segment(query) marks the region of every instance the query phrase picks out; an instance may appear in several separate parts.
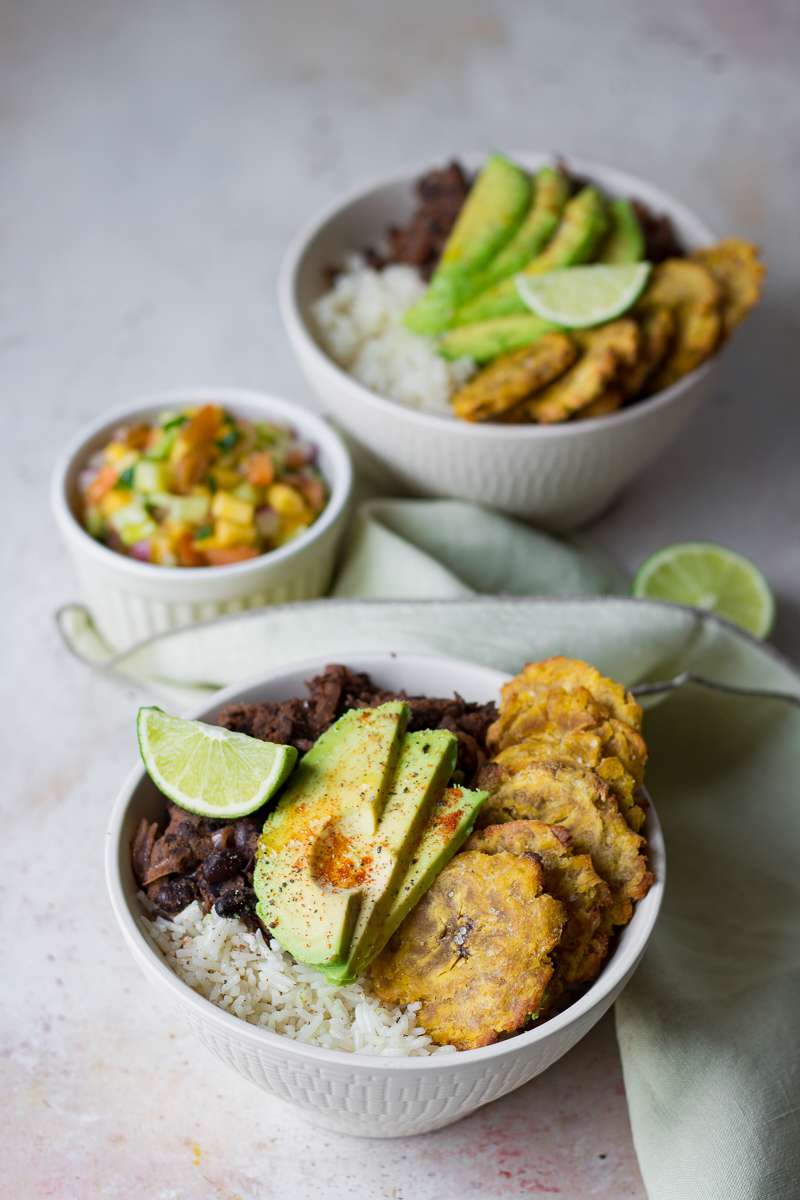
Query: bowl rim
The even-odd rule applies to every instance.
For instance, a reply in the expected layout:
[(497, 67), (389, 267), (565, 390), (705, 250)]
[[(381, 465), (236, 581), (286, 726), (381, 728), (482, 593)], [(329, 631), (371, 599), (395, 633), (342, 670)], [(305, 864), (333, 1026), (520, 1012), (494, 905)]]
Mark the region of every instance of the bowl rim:
[[(76, 432), (59, 455), (53, 467), (50, 482), (50, 505), (57, 524), (66, 539), (77, 543), (83, 552), (102, 564), (141, 579), (170, 581), (195, 582), (237, 577), (289, 560), (316, 540), (335, 524), (347, 507), (353, 488), (353, 468), (349, 453), (339, 433), (321, 416), (309, 409), (272, 393), (243, 388), (188, 385), (145, 394), (127, 403), (105, 411)], [(262, 406), (265, 418), (271, 415), (292, 425), (320, 447), (331, 460), (332, 468), (325, 480), (329, 488), (328, 502), (317, 520), (306, 530), (284, 546), (239, 563), (208, 567), (177, 567), (139, 561), (110, 549), (91, 536), (74, 513), (68, 499), (68, 482), (93, 441), (121, 422), (151, 415), (170, 404), (195, 402), (216, 400), (235, 411), (237, 404), (251, 407)]]
[[(142, 765), (136, 765), (127, 775), (114, 801), (106, 834), (105, 875), (111, 906), (129, 951), (148, 977), (163, 984), (177, 1002), (194, 1010), (198, 1017), (216, 1023), (221, 1031), (255, 1046), (300, 1059), (374, 1071), (411, 1070), (452, 1070), (497, 1059), (558, 1034), (598, 1006), (634, 970), (653, 932), (663, 899), (666, 876), (666, 856), (662, 829), (654, 804), (650, 804), (647, 816), (649, 860), (655, 879), (650, 891), (637, 905), (632, 920), (626, 928), (629, 934), (626, 946), (617, 945), (599, 977), (572, 1005), (539, 1027), (477, 1049), (421, 1056), (391, 1057), (330, 1049), (306, 1044), (248, 1022), (214, 1005), (196, 992), (173, 972), (156, 948), (145, 935), (132, 910), (135, 896), (129, 901), (120, 871), (122, 829), (130, 802), (146, 774)], [(496, 669), (449, 656), (391, 651), (342, 650), (337, 652), (337, 661), (356, 661), (360, 669), (379, 671), (401, 661), (413, 668), (429, 668), (431, 661), (444, 669), (468, 669), (497, 691), (511, 676)], [(251, 690), (287, 675), (321, 670), (330, 659), (330, 655), (319, 655), (285, 664), (267, 674), (261, 673), (214, 693), (213, 701), (191, 714), (201, 720)]]
[[(511, 436), (528, 440), (581, 436), (596, 430), (599, 426), (613, 428), (641, 419), (643, 413), (651, 412), (670, 404), (701, 381), (714, 368), (716, 355), (665, 389), (637, 404), (603, 416), (559, 424), (510, 426), (488, 423), (472, 423), (411, 407), (383, 396), (355, 379), (320, 346), (313, 334), (297, 300), (296, 280), (309, 243), (347, 208), (390, 186), (406, 185), (410, 194), (413, 181), (433, 166), (428, 160), (417, 165), (376, 176), (341, 195), (316, 212), (290, 242), (280, 265), (278, 277), (278, 301), (284, 326), (293, 344), (300, 347), (333, 386), (344, 383), (363, 403), (384, 415), (391, 410), (399, 421), (417, 422), (432, 430), (448, 430), (457, 437), (479, 436), (488, 439), (504, 440)], [(715, 239), (713, 232), (692, 210), (657, 186), (626, 171), (581, 155), (567, 155), (566, 159), (570, 167), (616, 189), (625, 189), (628, 195), (639, 194), (655, 207), (692, 230), (692, 239), (700, 246), (711, 244)], [(559, 156), (552, 153), (527, 150), (507, 153), (530, 169), (555, 162)], [(470, 167), (478, 167), (487, 155), (466, 152), (454, 156)]]

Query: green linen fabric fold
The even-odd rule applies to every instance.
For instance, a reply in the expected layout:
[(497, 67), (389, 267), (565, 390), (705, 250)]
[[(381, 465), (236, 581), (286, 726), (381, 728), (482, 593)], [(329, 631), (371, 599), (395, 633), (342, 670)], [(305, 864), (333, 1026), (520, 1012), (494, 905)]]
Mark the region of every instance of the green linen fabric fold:
[(645, 732), (651, 751), (647, 781), (665, 829), (669, 877), (661, 917), (641, 966), (615, 1008), (635, 1145), (651, 1200), (796, 1200), (800, 1193), (800, 720), (798, 675), (773, 651), (715, 618), (693, 610), (618, 597), (620, 575), (585, 552), (470, 505), (449, 502), (375, 501), (364, 508), (353, 529), (332, 599), (254, 611), (151, 639), (121, 655), (112, 655), (77, 605), (61, 611), (61, 629), (74, 651), (87, 661), (141, 684), (148, 694), (182, 705), (206, 703), (211, 690), (317, 654), (332, 662), (372, 648), (449, 654), (514, 672), (527, 660), (558, 653), (587, 659), (631, 686), (689, 671), (722, 684), (784, 693), (788, 699), (769, 700), (686, 686), (666, 695), (645, 713)]

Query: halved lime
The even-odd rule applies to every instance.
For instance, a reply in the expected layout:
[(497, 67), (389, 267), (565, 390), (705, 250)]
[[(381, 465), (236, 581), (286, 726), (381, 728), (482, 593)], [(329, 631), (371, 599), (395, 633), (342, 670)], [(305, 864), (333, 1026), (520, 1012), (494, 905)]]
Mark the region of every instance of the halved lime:
[(273, 795), (291, 773), (297, 758), (295, 747), (267, 742), (217, 726), (171, 716), (156, 707), (139, 708), (137, 719), (137, 735), (142, 758), (149, 776), (164, 795), (179, 806), (197, 815), (213, 818), (237, 818), (255, 811)]
[(772, 627), (775, 611), (774, 598), (765, 578), (756, 566), (746, 558), (720, 545), (706, 542), (690, 542), (671, 545), (659, 550), (645, 561), (639, 569), (634, 580), (633, 589), (634, 596), (663, 600), (705, 609), (739, 626), (759, 638), (767, 637)]
[(518, 274), (515, 279), (518, 294), (528, 308), (543, 319), (566, 328), (584, 328), (604, 323), (618, 317), (632, 307), (646, 284), (651, 268), (649, 263), (639, 262), (619, 265), (597, 264), (564, 268), (541, 275)]

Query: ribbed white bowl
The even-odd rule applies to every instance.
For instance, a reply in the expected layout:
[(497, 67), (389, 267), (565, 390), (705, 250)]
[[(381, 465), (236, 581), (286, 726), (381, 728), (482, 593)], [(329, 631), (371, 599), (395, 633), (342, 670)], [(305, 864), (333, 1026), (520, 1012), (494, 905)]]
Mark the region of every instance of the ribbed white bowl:
[[(321, 418), (305, 409), (268, 394), (229, 388), (185, 388), (157, 393), (104, 416), (79, 433), (58, 461), (52, 477), (51, 504), (61, 535), (72, 557), (88, 605), (99, 630), (113, 647), (121, 650), (150, 635), (225, 614), (276, 603), (324, 596), (331, 578), (352, 487), (352, 471), (348, 453), (339, 435)], [(108, 549), (90, 536), (78, 520), (78, 475), (93, 451), (105, 444), (116, 427), (132, 420), (149, 418), (163, 409), (219, 402), (241, 417), (257, 420), (271, 420), (294, 427), (302, 439), (314, 443), (319, 448), (319, 466), (331, 490), (328, 504), (314, 525), (287, 545), (257, 558), (227, 567), (173, 568), (140, 562)]]
[[(427, 1132), (451, 1123), (539, 1075), (576, 1044), (611, 1006), (637, 966), (656, 921), (664, 890), (665, 856), (661, 830), (654, 807), (649, 807), (647, 829), (655, 884), (619, 937), (617, 946), (597, 981), (570, 1008), (538, 1028), (482, 1049), (422, 1058), (391, 1059), (353, 1054), (307, 1046), (236, 1019), (200, 997), (174, 975), (145, 932), (130, 860), (131, 841), (142, 815), (152, 819), (163, 814), (163, 801), (139, 766), (126, 780), (114, 805), (107, 837), (106, 871), (111, 903), (125, 940), (145, 974), (181, 1018), (187, 1021), (202, 1043), (222, 1061), (262, 1089), (303, 1109), (314, 1123), (339, 1132), (370, 1137), (397, 1137)], [(334, 659), (371, 674), (376, 682), (388, 688), (432, 695), (460, 694), (475, 702), (496, 699), (505, 674), (453, 659), (392, 653), (349, 654), (336, 647), (327, 656), (300, 663), (257, 683), (228, 689), (198, 716), (212, 721), (224, 704), (304, 695), (304, 681)]]
[[(363, 186), (326, 209), (302, 231), (287, 251), (280, 273), (279, 296), (282, 317), (299, 364), (309, 382), (361, 450), (413, 492), (472, 500), (533, 520), (546, 527), (562, 530), (577, 527), (603, 511), (632, 479), (649, 466), (670, 443), (711, 389), (713, 360), (651, 399), (609, 416), (556, 426), (476, 425), (408, 408), (371, 391), (338, 367), (318, 342), (310, 307), (326, 288), (326, 269), (365, 245), (379, 241), (388, 226), (407, 220), (412, 208), (412, 182), (432, 166), (425, 162), (410, 170)], [(684, 206), (659, 189), (638, 178), (590, 160), (569, 157), (576, 174), (589, 176), (613, 194), (636, 197), (671, 218), (677, 233), (690, 250), (714, 240), (708, 228)], [(551, 159), (551, 155), (520, 153), (513, 156), (532, 171)], [(461, 159), (472, 168), (480, 166), (481, 156), (465, 155)]]

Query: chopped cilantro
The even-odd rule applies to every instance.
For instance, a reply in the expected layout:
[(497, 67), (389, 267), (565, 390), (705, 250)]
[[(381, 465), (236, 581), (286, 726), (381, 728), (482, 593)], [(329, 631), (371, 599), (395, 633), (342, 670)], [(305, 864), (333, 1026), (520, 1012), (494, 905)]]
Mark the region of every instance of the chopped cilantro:
[(194, 540), (197, 541), (205, 539), (213, 535), (213, 525), (207, 524), (200, 527), (195, 531)]
[(234, 448), (239, 440), (240, 434), (234, 427), (221, 437), (216, 440), (216, 444), (219, 449), (223, 451), (228, 451)]
[(134, 477), (134, 468), (133, 464), (120, 473), (114, 485), (115, 488), (130, 489), (133, 487)]
[(168, 420), (162, 424), (162, 428), (164, 431), (178, 428), (187, 423), (188, 419), (186, 415), (181, 414)]

